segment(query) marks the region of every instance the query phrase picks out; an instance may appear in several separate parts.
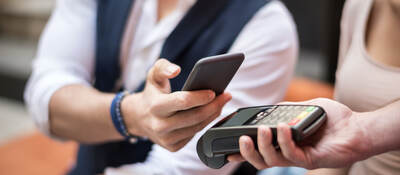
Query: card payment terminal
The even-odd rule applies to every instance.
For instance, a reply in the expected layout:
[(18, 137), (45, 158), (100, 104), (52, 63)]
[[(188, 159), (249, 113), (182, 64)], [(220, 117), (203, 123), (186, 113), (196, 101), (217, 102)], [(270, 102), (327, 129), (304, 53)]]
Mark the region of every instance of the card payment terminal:
[(243, 135), (250, 136), (256, 144), (257, 138), (257, 129), (259, 125), (266, 125), (271, 128), (273, 135), (273, 143), (275, 148), (279, 149), (276, 139), (276, 127), (278, 123), (286, 123), (291, 127), (293, 140), (297, 142), (302, 140), (312, 134), (323, 124), (326, 119), (326, 114), (322, 108), (318, 106), (300, 105), (271, 105), (267, 106), (262, 106), (242, 108), (231, 114), (211, 128), (200, 138), (197, 144), (197, 152), (199, 157), (203, 163), (212, 168), (219, 169), (227, 163), (226, 157), (230, 154), (239, 153), (239, 137)]

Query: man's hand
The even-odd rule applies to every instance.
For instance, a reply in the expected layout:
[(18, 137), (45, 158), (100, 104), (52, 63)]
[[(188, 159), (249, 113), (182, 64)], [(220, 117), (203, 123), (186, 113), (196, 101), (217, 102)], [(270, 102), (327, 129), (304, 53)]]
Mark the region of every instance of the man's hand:
[(195, 134), (220, 115), (223, 106), (231, 99), (231, 94), (225, 93), (215, 98), (215, 92), (210, 90), (190, 91), (182, 91), (171, 93), (171, 89), (169, 80), (177, 76), (180, 72), (180, 68), (164, 59), (159, 59), (149, 71), (144, 91), (140, 93), (127, 96), (122, 103), (122, 112), (129, 132), (135, 135), (147, 137), (154, 142), (173, 152), (177, 151), (185, 145)]
[(275, 166), (297, 166), (309, 169), (322, 168), (333, 168), (345, 166), (359, 160), (367, 158), (366, 150), (371, 146), (371, 142), (366, 135), (365, 128), (359, 127), (359, 121), (364, 119), (357, 113), (353, 112), (347, 107), (337, 102), (327, 99), (317, 99), (305, 102), (299, 104), (312, 105), (318, 105), (325, 109), (328, 116), (326, 123), (313, 135), (297, 145), (292, 139), (291, 131), (288, 125), (284, 124), (279, 124), (277, 130), (277, 139), (281, 150), (275, 150), (271, 142), (272, 138), (272, 133), (270, 129), (265, 126), (258, 127), (258, 151), (254, 148), (254, 144), (250, 137), (246, 136), (242, 136), (239, 141), (241, 155), (239, 154), (228, 156), (228, 161), (242, 161), (246, 160), (258, 169), (263, 169)]

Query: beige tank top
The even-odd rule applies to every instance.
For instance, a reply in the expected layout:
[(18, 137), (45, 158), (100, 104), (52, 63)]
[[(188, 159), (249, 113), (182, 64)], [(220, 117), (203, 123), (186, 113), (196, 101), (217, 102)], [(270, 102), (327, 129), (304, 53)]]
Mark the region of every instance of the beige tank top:
[[(366, 51), (365, 42), (365, 31), (368, 21), (371, 8), (373, 4), (373, 0), (347, 0), (342, 17), (342, 30), (338, 69), (336, 73), (335, 98), (340, 102), (348, 106), (354, 111), (363, 112), (372, 111), (382, 107), (392, 102), (400, 99), (400, 68), (387, 66), (371, 58)], [(400, 150), (385, 153), (372, 157), (366, 160), (357, 162), (351, 166), (349, 173), (351, 175), (396, 174), (400, 174)], [(384, 118), (377, 118), (377, 120), (384, 120)], [(399, 134), (397, 133), (386, 133), (389, 134)]]

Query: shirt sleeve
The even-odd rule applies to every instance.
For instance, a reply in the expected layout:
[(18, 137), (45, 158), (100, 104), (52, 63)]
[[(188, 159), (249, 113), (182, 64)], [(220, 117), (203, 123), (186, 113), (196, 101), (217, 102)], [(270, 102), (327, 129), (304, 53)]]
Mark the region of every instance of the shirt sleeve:
[(218, 121), (229, 114), (241, 107), (249, 106), (274, 104), (282, 100), (284, 96), (293, 73), (297, 58), (298, 48), (298, 40), (295, 25), (290, 15), (282, 3), (278, 1), (272, 1), (258, 12), (244, 28), (234, 43), (229, 52), (244, 52), (246, 57), (245, 60), (226, 90), (232, 94), (233, 98), (224, 108), (220, 117), (200, 132), (183, 148), (177, 152), (173, 153), (155, 144), (147, 159), (144, 163), (123, 166), (119, 168), (107, 168), (105, 174), (110, 175), (137, 174), (164, 174), (183, 175), (187, 174), (196, 175), (217, 175), (230, 174), (238, 165), (231, 162), (220, 169), (211, 169), (204, 165), (197, 156), (196, 147), (197, 141), (204, 132)]
[(50, 136), (49, 125), (49, 102), (53, 94), (62, 87), (73, 84), (90, 85), (93, 78), (94, 50), (95, 30), (96, 6), (96, 0), (58, 0), (56, 6), (40, 39), (37, 54), (32, 64), (33, 70), (25, 89), (24, 98), (30, 113), (39, 129), (46, 134)]

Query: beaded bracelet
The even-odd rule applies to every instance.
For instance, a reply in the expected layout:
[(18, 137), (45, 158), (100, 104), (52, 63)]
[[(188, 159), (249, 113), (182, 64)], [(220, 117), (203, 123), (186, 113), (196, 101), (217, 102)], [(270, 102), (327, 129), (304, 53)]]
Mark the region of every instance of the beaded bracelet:
[(127, 92), (118, 92), (112, 101), (111, 107), (110, 108), (111, 118), (114, 126), (118, 132), (130, 142), (132, 143), (136, 143), (138, 141), (138, 137), (131, 134), (128, 131), (124, 121), (123, 118), (121, 111), (121, 103), (125, 96), (130, 94)]

